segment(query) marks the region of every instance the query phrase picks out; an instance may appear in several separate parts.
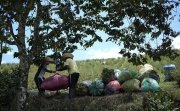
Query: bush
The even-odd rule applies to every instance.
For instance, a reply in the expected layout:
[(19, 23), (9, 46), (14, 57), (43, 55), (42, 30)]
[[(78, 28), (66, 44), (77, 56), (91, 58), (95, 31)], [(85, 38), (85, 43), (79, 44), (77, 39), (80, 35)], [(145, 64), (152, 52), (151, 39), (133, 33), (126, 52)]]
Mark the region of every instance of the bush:
[(18, 84), (17, 83), (17, 71), (18, 73), (16, 65), (1, 65), (0, 68), (1, 66), (0, 70), (1, 68), (0, 73), (0, 99), (1, 97), (0, 102), (0, 109), (1, 111), (3, 107), (9, 107), (10, 105), (12, 100), (13, 100), (16, 89)]
[(102, 79), (104, 84), (107, 84), (111, 81), (115, 80), (114, 69), (103, 68), (105, 69), (102, 70), (101, 77)]
[(173, 77), (177, 82), (177, 83), (180, 88), (180, 69), (178, 69), (180, 68), (176, 69), (175, 74), (174, 73)]
[(145, 97), (143, 102), (144, 104), (144, 108), (148, 111), (171, 111), (173, 110), (175, 106), (175, 102), (173, 97), (171, 95), (164, 91), (161, 91), (157, 92), (152, 92), (148, 94), (149, 95)]

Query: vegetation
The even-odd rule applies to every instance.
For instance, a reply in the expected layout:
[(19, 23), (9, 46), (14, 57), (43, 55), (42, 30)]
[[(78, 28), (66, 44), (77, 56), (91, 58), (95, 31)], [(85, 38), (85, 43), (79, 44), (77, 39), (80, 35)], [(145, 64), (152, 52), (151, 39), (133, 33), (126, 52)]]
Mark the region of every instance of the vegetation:
[(2, 65), (4, 66), (0, 68), (0, 85), (1, 83), (0, 88), (0, 110), (4, 111), (2, 110), (5, 110), (2, 108), (6, 108), (6, 107), (10, 109), (11, 103), (12, 100), (13, 102), (15, 92), (18, 85), (18, 81), (17, 83), (18, 78), (17, 65), (13, 64), (15, 65), (9, 64), (5, 64), (7, 65)]

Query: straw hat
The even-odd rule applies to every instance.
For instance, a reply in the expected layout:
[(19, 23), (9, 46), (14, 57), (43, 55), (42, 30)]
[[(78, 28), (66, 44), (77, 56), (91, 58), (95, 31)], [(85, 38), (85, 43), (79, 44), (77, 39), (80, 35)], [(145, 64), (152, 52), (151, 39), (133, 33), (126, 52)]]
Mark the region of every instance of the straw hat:
[(44, 60), (44, 62), (54, 63), (54, 60), (53, 59), (49, 57), (45, 57)]
[(69, 58), (73, 59), (74, 55), (73, 57), (73, 54), (69, 53), (64, 53), (61, 58), (64, 62), (67, 58)]

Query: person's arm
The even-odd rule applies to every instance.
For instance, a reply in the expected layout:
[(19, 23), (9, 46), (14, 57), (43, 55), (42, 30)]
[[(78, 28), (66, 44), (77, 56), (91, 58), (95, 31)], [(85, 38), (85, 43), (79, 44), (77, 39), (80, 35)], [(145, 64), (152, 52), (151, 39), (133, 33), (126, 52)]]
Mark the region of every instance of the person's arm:
[(46, 68), (48, 67), (46, 65), (42, 66), (44, 67), (44, 71), (47, 72), (51, 73), (55, 73), (57, 71), (53, 71)]
[(51, 70), (45, 69), (45, 71), (51, 73), (55, 73), (57, 71), (53, 71)]
[(66, 66), (57, 66), (56, 69), (57, 71), (61, 71), (66, 70), (68, 69), (68, 65), (64, 65)]

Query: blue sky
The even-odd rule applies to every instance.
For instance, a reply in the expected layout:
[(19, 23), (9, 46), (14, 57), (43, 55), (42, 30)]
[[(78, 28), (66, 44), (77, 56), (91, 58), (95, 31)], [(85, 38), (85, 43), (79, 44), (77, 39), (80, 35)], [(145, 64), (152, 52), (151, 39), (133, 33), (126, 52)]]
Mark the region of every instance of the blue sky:
[[(91, 47), (85, 50), (84, 50), (81, 48), (77, 50), (72, 54), (74, 54), (74, 58), (75, 60), (79, 60), (96, 59), (100, 59), (105, 58), (103, 59), (110, 58), (114, 58), (121, 57), (121, 55), (117, 53), (120, 51), (121, 47), (113, 43), (109, 42), (101, 42), (103, 43), (98, 42), (94, 44), (95, 45)], [(18, 63), (19, 60), (17, 58), (13, 58), (13, 52), (8, 52), (8, 53), (3, 55), (2, 63)], [(180, 49), (180, 36), (179, 36), (175, 38), (173, 42), (173, 46), (178, 49)], [(176, 24), (174, 24), (178, 27), (180, 27), (180, 23)], [(14, 51), (18, 50), (15, 47)]]
[[(74, 54), (74, 58), (75, 60), (79, 60), (96, 59), (100, 59), (105, 58), (103, 59), (109, 58), (113, 58), (122, 57), (118, 52), (120, 51), (121, 47), (113, 43), (109, 42), (105, 42), (99, 43), (101, 42), (96, 42), (93, 46), (85, 50), (83, 48), (79, 47), (80, 48), (73, 53)], [(14, 47), (13, 48), (12, 52), (8, 52), (8, 53), (3, 55), (2, 62), (3, 63), (18, 63), (19, 61), (19, 59), (17, 58), (13, 58), (13, 53), (18, 50), (16, 49), (18, 48)], [(177, 31), (180, 31), (180, 22), (178, 22), (177, 17), (171, 25), (171, 27)], [(175, 38), (172, 44), (176, 49), (180, 49), (180, 34), (179, 36)], [(107, 38), (107, 35), (102, 32), (98, 32), (98, 34), (104, 38), (104, 39)], [(179, 11), (178, 9), (180, 8), (178, 8), (177, 11)]]

